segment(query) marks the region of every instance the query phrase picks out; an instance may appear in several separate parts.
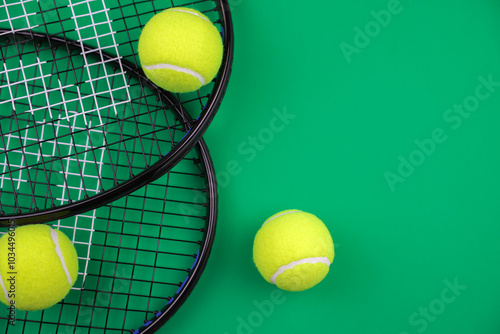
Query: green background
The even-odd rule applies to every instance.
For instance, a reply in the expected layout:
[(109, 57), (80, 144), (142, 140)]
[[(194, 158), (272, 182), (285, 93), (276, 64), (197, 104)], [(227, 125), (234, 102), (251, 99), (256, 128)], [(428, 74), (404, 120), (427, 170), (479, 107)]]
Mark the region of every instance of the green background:
[[(232, 80), (219, 113), (206, 135), (219, 175), (220, 209), (216, 240), (205, 272), (188, 301), (159, 333), (384, 333), (388, 334), (441, 333), (500, 334), (500, 241), (500, 207), (499, 202), (500, 170), (500, 87), (485, 87), (481, 80), (500, 82), (500, 3), (494, 0), (424, 1), (326, 1), (312, 4), (282, 0), (268, 1), (232, 0), (232, 9), (236, 41)], [(330, 229), (336, 246), (336, 256), (326, 279), (313, 289), (298, 293), (279, 293), (259, 275), (252, 262), (252, 244), (255, 233), (266, 218), (283, 209), (300, 209), (318, 215)], [(374, 24), (374, 14), (389, 8), (396, 12), (384, 26)], [(461, 115), (452, 108), (466, 103), (473, 112)], [(348, 44), (358, 49), (348, 56), (341, 49)], [(278, 113), (290, 115), (286, 122), (276, 118)], [(372, 35), (363, 40), (357, 28)], [(416, 142), (424, 143), (427, 153), (423, 153)], [(411, 158), (418, 166), (404, 166)], [(428, 142), (438, 133), (434, 146)]]

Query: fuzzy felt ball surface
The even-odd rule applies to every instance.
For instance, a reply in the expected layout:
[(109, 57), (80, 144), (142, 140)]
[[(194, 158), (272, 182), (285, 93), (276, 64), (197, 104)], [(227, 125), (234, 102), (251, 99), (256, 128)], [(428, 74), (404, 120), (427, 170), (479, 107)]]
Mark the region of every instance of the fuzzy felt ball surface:
[(197, 90), (212, 81), (217, 74), (222, 62), (223, 52), (223, 43), (220, 33), (207, 16), (196, 10), (184, 7), (173, 7), (157, 14), (150, 19), (143, 29), (139, 38), (138, 51), (142, 67), (146, 75), (152, 82), (166, 90), (176, 93), (184, 93)]
[(301, 291), (311, 288), (323, 280), (329, 271), (329, 267), (334, 258), (334, 246), (332, 238), (325, 224), (315, 215), (298, 210), (288, 210), (277, 213), (266, 220), (255, 237), (253, 249), (253, 256), (256, 267), (265, 280), (286, 291)]
[(2, 303), (24, 311), (34, 311), (46, 309), (61, 301), (69, 292), (78, 277), (78, 258), (75, 248), (67, 236), (62, 232), (42, 224), (37, 225), (28, 225), (9, 230), (0, 240), (0, 282), (1, 286), (0, 299)]

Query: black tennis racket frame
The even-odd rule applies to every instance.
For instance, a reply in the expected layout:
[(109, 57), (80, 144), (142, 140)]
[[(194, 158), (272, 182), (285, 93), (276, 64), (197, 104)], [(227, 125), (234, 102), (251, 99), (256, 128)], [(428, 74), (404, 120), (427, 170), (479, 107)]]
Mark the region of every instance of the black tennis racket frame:
[[(221, 19), (224, 45), (223, 65), (216, 79), (215, 86), (221, 88), (212, 93), (197, 120), (186, 122), (184, 124), (192, 124), (188, 129), (186, 125), (185, 132), (190, 137), (180, 142), (166, 155), (157, 162), (139, 174), (128, 180), (119, 184), (112, 188), (85, 199), (64, 205), (42, 210), (6, 215), (0, 211), (0, 226), (16, 226), (28, 224), (44, 223), (80, 214), (111, 202), (132, 192), (163, 175), (179, 162), (194, 146), (202, 136), (213, 119), (221, 103), (226, 90), (232, 68), (231, 67), (233, 56), (234, 39), (231, 14), (227, 0), (221, 0), (217, 5)], [(63, 47), (69, 46), (79, 49), (83, 48), (84, 52), (92, 52), (93, 48), (74, 41), (70, 41), (58, 36), (37, 33), (30, 31), (21, 31), (13, 33), (8, 30), (0, 29), (0, 44), (10, 38), (29, 38), (47, 42), (54, 47), (58, 46)], [(122, 65), (124, 70), (137, 76), (144, 85), (151, 85), (160, 94), (159, 98), (169, 101), (180, 117), (186, 114), (181, 103), (176, 101), (172, 94), (157, 87), (147, 79), (143, 71), (125, 59), (121, 59)], [(102, 53), (104, 60), (113, 58), (112, 56)]]

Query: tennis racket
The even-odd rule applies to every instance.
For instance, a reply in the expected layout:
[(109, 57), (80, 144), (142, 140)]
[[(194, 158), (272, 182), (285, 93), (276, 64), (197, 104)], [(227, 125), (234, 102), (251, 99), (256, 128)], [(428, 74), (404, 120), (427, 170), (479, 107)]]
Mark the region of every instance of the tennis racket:
[[(19, 225), (53, 221), (91, 210), (128, 194), (166, 173), (184, 157), (201, 137), (213, 118), (222, 100), (230, 75), (233, 49), (232, 22), (227, 2), (206, 0), (191, 3), (184, 0), (164, 1), (158, 0), (12, 0), (0, 5), (0, 225)], [(210, 18), (222, 33), (225, 51), (221, 68), (215, 80), (194, 93), (174, 95), (160, 89), (146, 79), (142, 71), (137, 53), (137, 45), (141, 29), (153, 15), (172, 6), (187, 6), (200, 10)], [(193, 116), (194, 120), (183, 117), (187, 111)]]
[(217, 212), (217, 197), (215, 176), (209, 151), (201, 139), (193, 150), (171, 170), (161, 177), (136, 191), (109, 204), (77, 216), (60, 220), (50, 225), (61, 230), (73, 241), (78, 253), (80, 272), (74, 287), (62, 302), (44, 311), (30, 312), (18, 311), (9, 317), (7, 306), (0, 314), (0, 331), (9, 334), (32, 333), (55, 334), (74, 333), (78, 334), (129, 333), (153, 333), (173, 315), (186, 299), (198, 280), (208, 259), (214, 236)]

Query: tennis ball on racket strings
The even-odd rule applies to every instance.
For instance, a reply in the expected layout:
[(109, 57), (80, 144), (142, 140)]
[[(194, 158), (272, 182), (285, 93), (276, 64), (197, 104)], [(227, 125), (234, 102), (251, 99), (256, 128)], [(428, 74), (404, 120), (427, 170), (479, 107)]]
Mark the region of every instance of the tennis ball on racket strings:
[(159, 13), (152, 17), (142, 30), (138, 45), (138, 51), (141, 65), (147, 77), (154, 83), (165, 90), (176, 93), (184, 93), (194, 91), (212, 81), (217, 74), (222, 62), (223, 52), (223, 45), (221, 36), (218, 30), (207, 16), (194, 9), (182, 7), (174, 7)]
[(277, 213), (266, 220), (256, 235), (253, 248), (253, 256), (256, 267), (265, 280), (284, 290), (291, 291), (301, 291), (311, 288), (323, 280), (329, 271), (329, 267), (334, 258), (334, 246), (332, 238), (325, 224), (315, 215), (298, 210), (288, 210)]
[(11, 230), (0, 238), (0, 282), (2, 290), (0, 294), (0, 302), (23, 311), (35, 311), (48, 308), (56, 304), (66, 296), (77, 279), (78, 273), (78, 258), (74, 246), (65, 234), (46, 225), (40, 224), (36, 225), (27, 225)]

